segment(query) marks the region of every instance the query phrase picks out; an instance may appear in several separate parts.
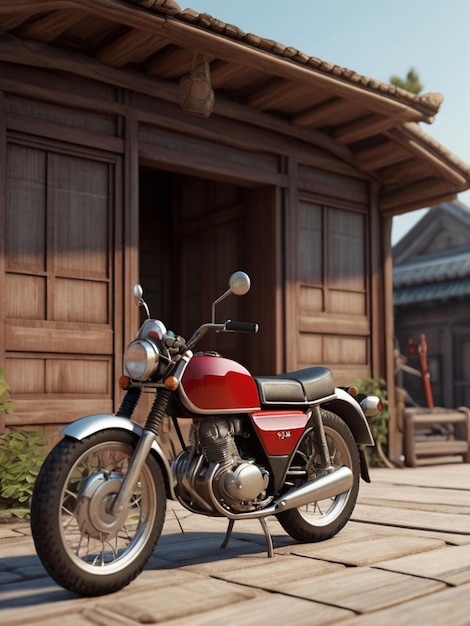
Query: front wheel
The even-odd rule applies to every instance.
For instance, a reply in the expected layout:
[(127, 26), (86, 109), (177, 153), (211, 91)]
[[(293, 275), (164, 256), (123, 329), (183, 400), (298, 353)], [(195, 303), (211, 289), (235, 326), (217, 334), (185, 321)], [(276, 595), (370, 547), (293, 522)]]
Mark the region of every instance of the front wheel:
[[(322, 418), (332, 467), (336, 469), (342, 466), (347, 466), (353, 473), (353, 484), (351, 489), (330, 499), (314, 502), (305, 506), (278, 513), (277, 518), (281, 525), (290, 536), (298, 541), (305, 542), (318, 542), (331, 538), (339, 532), (351, 517), (356, 501), (358, 493), (360, 476), (360, 465), (358, 448), (351, 432), (347, 425), (337, 415), (321, 409)], [(319, 451), (315, 449), (313, 433), (309, 432), (302, 442), (290, 465), (286, 479), (286, 487), (290, 488), (299, 486), (306, 481), (316, 477), (321, 466), (321, 456)]]
[(95, 596), (113, 592), (129, 584), (141, 571), (150, 557), (160, 536), (165, 516), (166, 498), (164, 479), (159, 463), (149, 454), (127, 508), (115, 516), (111, 511), (114, 498), (128, 469), (137, 439), (131, 432), (109, 429), (92, 435), (80, 441), (64, 438), (50, 453), (42, 467), (35, 486), (31, 510), (31, 528), (37, 552), (44, 566), (53, 579), (64, 588), (84, 596)]

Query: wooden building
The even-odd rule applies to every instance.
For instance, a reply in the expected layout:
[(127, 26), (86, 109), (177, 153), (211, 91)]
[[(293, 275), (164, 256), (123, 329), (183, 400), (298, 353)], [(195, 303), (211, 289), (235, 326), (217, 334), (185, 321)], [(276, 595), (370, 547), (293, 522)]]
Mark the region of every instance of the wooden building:
[[(0, 358), (12, 388), (15, 413), (6, 417), (4, 428), (34, 427), (50, 432), (81, 414), (113, 411), (122, 397), (117, 385), (123, 347), (134, 336), (139, 316), (131, 296), (133, 283), (140, 278), (154, 314), (183, 335), (210, 316), (210, 301), (224, 289), (231, 271), (242, 268), (253, 277), (250, 295), (224, 303), (222, 314), (260, 322), (260, 335), (217, 340), (215, 346), (244, 361), (254, 373), (274, 373), (320, 363), (332, 368), (340, 385), (362, 376), (385, 376), (393, 387), (393, 331), (391, 221), (393, 215), (444, 201), (470, 186), (470, 169), (424, 133), (419, 123), (431, 123), (443, 99), (438, 93), (416, 96), (223, 23), (207, 15), (181, 9), (173, 0), (3, 0), (0, 4), (0, 329)], [(391, 447), (402, 445), (392, 418)]]
[[(455, 201), (440, 204), (431, 208), (393, 248), (394, 266), (394, 293), (396, 337), (403, 355), (407, 357), (408, 365), (419, 369), (419, 356), (409, 354), (408, 341), (419, 344), (421, 335), (425, 333), (427, 345), (427, 359), (431, 377), (434, 405), (447, 408), (470, 407), (470, 208), (461, 202)], [(404, 372), (404, 386), (415, 402), (424, 407), (426, 403), (421, 379)]]

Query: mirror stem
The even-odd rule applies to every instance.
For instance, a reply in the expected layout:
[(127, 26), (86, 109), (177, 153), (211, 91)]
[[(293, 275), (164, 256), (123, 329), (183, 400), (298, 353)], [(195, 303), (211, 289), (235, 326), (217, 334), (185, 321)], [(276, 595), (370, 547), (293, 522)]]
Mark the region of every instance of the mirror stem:
[(216, 300), (213, 302), (212, 307), (212, 323), (215, 324), (215, 311), (216, 305), (226, 298), (227, 296), (231, 294), (231, 290), (230, 288)]

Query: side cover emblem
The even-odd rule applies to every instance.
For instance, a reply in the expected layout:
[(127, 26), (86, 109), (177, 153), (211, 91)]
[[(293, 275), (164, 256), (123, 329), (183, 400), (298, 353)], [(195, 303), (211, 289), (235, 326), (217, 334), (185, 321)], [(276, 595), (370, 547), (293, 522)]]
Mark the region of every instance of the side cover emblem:
[(291, 431), (278, 431), (277, 433), (277, 437), (279, 440), (283, 440), (291, 438)]

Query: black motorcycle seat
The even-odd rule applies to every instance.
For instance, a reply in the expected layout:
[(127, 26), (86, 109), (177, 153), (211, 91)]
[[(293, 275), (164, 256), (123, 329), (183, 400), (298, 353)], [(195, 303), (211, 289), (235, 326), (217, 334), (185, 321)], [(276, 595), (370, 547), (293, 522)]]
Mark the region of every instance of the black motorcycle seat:
[(321, 398), (333, 395), (335, 392), (335, 387), (332, 373), (328, 368), (322, 367), (312, 367), (292, 372), (271, 376), (255, 376), (254, 379), (257, 385), (261, 403), (263, 405), (300, 405), (304, 406)]

